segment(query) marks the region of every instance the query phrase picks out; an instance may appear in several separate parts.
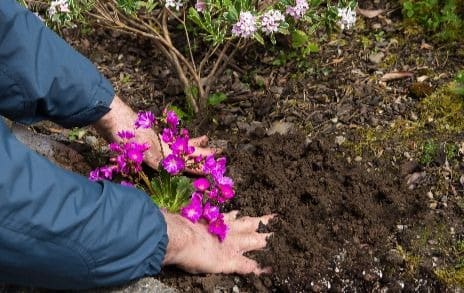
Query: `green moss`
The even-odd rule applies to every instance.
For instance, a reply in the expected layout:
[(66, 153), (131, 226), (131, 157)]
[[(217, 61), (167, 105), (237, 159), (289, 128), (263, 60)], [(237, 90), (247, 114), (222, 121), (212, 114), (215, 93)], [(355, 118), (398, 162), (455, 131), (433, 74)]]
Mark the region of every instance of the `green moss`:
[(461, 287), (464, 287), (464, 241), (459, 241), (455, 244), (454, 251), (454, 255), (456, 262), (451, 267), (447, 267), (435, 270), (436, 276), (444, 283), (448, 285), (453, 285)]
[(464, 99), (453, 91), (456, 86), (453, 82), (435, 93), (422, 100), (419, 106), (419, 109), (421, 113), (421, 121), (423, 126), (431, 127), (439, 133), (458, 133), (464, 130)]
[[(419, 119), (416, 122), (401, 118), (394, 121), (387, 127), (365, 127), (358, 129), (358, 134), (359, 140), (355, 142), (348, 142), (346, 145), (353, 149), (357, 155), (361, 155), (365, 151), (369, 151), (377, 153), (384, 148), (386, 140), (391, 145), (399, 147), (407, 147), (410, 141), (416, 141), (419, 146), (424, 146), (431, 135), (445, 137), (451, 137), (464, 131), (464, 98), (456, 93), (452, 90), (456, 87), (456, 83), (450, 83), (422, 99), (417, 106), (417, 110)], [(455, 158), (457, 154), (457, 146), (448, 145), (445, 150), (448, 158)], [(428, 147), (424, 147), (420, 150), (425, 150), (426, 155), (423, 159), (425, 164), (430, 163), (432, 153), (427, 151)], [(438, 145), (441, 143), (436, 141)]]

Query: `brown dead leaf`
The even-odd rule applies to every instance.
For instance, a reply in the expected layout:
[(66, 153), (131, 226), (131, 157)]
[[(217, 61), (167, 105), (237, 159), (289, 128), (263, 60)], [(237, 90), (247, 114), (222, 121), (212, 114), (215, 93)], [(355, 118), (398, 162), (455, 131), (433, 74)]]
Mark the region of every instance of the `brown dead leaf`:
[(332, 59), (329, 63), (326, 64), (328, 65), (332, 65), (336, 64), (335, 65), (342, 62), (344, 59), (344, 57), (339, 57), (341, 58), (336, 58)]
[(413, 77), (415, 75), (411, 72), (390, 72), (392, 73), (388, 73), (384, 74), (381, 78), (381, 81), (385, 81), (383, 82), (400, 79)]
[(420, 49), (431, 50), (433, 49), (433, 46), (424, 42), (423, 42), (420, 47)]
[(356, 7), (356, 12), (361, 15), (368, 18), (374, 18), (378, 16), (384, 12), (386, 10), (382, 9), (373, 10), (363, 9), (358, 7), (357, 9)]

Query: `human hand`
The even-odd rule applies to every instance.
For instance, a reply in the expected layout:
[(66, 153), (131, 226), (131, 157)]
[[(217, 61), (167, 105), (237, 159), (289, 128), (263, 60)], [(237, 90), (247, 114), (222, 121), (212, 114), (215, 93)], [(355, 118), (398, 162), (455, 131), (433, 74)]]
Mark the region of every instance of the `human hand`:
[[(134, 127), (134, 122), (137, 118), (137, 114), (117, 96), (115, 96), (110, 106), (111, 110), (98, 121), (94, 125), (98, 132), (108, 141), (120, 141), (121, 139), (116, 133), (122, 130), (132, 130)], [(140, 143), (149, 143), (151, 147), (145, 153), (144, 162), (153, 169), (157, 169), (159, 164), (163, 158), (163, 154), (166, 156), (172, 153), (167, 144), (162, 141), (159, 135), (152, 129), (145, 129), (141, 128), (136, 131), (136, 134), (135, 140)], [(211, 155), (217, 152), (217, 150), (207, 147), (208, 143), (208, 139), (205, 135), (197, 138), (193, 138), (189, 140), (189, 145), (196, 147), (192, 156), (206, 156)], [(198, 170), (188, 170), (193, 173), (198, 173)]]
[(237, 218), (238, 211), (233, 211), (224, 215), (225, 222), (229, 227), (229, 232), (223, 242), (220, 242), (217, 237), (208, 232), (206, 224), (198, 223), (194, 224), (179, 215), (172, 214), (165, 212), (164, 213), (167, 224), (169, 243), (163, 265), (175, 265), (184, 270), (191, 273), (223, 273), (227, 274), (231, 273), (246, 274), (253, 273), (257, 275), (264, 273), (270, 273), (270, 268), (261, 268), (257, 262), (245, 256), (244, 253), (265, 248), (267, 244), (267, 240), (273, 233), (258, 233), (257, 230), (260, 222), (266, 225), (276, 215), (267, 215), (260, 217), (245, 217)]

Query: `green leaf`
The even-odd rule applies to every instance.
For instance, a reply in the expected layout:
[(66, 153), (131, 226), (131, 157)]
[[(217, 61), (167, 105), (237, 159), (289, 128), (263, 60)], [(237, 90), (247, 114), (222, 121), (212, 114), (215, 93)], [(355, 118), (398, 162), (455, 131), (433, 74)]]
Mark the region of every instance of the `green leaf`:
[(208, 96), (208, 104), (212, 106), (215, 106), (221, 103), (227, 99), (227, 96), (223, 93), (215, 93)]
[(317, 53), (321, 50), (320, 49), (317, 43), (309, 42), (307, 45), (306, 49), (307, 49), (309, 53)]
[(182, 120), (189, 115), (180, 108), (176, 106), (172, 105), (171, 105), (166, 108), (168, 109), (174, 111), (179, 118), (181, 120)]
[(259, 42), (260, 44), (264, 46), (265, 42), (264, 44), (264, 40), (263, 38), (259, 33), (255, 33), (254, 36), (255, 40)]
[(307, 43), (309, 38), (307, 34), (303, 31), (299, 30), (295, 30), (291, 32), (292, 42), (292, 47), (294, 48), (298, 48), (303, 46)]

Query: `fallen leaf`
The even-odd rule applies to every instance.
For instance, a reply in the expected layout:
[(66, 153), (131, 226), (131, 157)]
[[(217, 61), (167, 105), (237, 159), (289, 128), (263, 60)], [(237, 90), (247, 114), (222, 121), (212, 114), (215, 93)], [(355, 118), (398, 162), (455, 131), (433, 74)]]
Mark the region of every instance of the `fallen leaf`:
[(390, 72), (392, 73), (388, 73), (384, 74), (381, 78), (381, 81), (388, 81), (400, 79), (413, 77), (415, 75), (411, 72)]
[(424, 42), (423, 42), (420, 47), (420, 49), (431, 50), (433, 49), (433, 46)]
[(343, 61), (344, 59), (344, 57), (340, 57), (342, 58), (336, 58), (331, 60), (333, 61), (330, 61), (327, 65), (337, 64)]
[(382, 9), (372, 10), (357, 8), (356, 7), (356, 12), (359, 14), (368, 18), (373, 18), (378, 16), (384, 12), (385, 10)]

